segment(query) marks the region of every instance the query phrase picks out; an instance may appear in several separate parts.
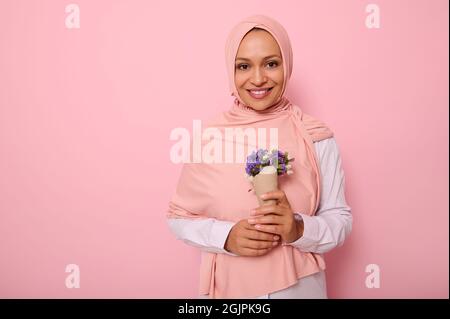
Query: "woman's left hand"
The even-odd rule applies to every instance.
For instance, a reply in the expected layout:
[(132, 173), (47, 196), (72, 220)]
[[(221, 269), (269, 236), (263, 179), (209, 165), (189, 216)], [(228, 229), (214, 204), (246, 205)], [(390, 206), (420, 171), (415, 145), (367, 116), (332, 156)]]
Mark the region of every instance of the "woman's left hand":
[(303, 235), (303, 221), (298, 222), (294, 217), (294, 214), (284, 191), (280, 190), (266, 193), (260, 196), (264, 200), (273, 199), (277, 200), (277, 205), (262, 205), (251, 212), (251, 216), (248, 220), (248, 223), (255, 225), (255, 228), (261, 231), (280, 235), (283, 242), (288, 243), (294, 242)]

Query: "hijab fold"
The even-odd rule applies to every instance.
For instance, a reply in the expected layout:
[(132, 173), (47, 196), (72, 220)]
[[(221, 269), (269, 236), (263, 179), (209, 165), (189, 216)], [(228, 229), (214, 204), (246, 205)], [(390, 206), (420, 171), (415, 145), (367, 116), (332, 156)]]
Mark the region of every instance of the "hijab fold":
[[(205, 128), (215, 128), (219, 133), (213, 138), (224, 142), (220, 149), (225, 153), (227, 142), (224, 138), (226, 128), (244, 128), (278, 129), (278, 148), (296, 159), (292, 164), (293, 174), (279, 177), (279, 188), (285, 192), (294, 212), (299, 212), (312, 216), (319, 209), (321, 184), (319, 165), (313, 143), (333, 136), (333, 132), (322, 122), (305, 113), (284, 96), (285, 89), (292, 72), (292, 50), (288, 36), (284, 28), (277, 21), (265, 16), (257, 15), (246, 18), (234, 27), (227, 38), (225, 50), (227, 68), (230, 81), (230, 90), (235, 99), (229, 110), (220, 114), (208, 122)], [(290, 245), (280, 245), (265, 255), (256, 257), (247, 257), (202, 251), (199, 294), (209, 294), (211, 298), (252, 298), (286, 288), (294, 284), (301, 278), (325, 269), (325, 263), (321, 255), (302, 251)], [(181, 172), (176, 190), (169, 203), (167, 218), (184, 218), (189, 219), (214, 218), (220, 220), (236, 222), (250, 217), (250, 211), (260, 205), (254, 193), (248, 193), (249, 183), (245, 176), (245, 163), (236, 161), (232, 163), (203, 162), (199, 163), (184, 163)], [(234, 81), (235, 59), (241, 39), (254, 27), (261, 28), (271, 33), (279, 45), (283, 60), (284, 74), (285, 79), (280, 97), (273, 105), (262, 111), (257, 111), (246, 105), (239, 96)], [(257, 147), (249, 138), (243, 141), (246, 154)], [(270, 144), (268, 133), (261, 141)], [(237, 143), (234, 139), (231, 144), (236, 151)], [(202, 141), (205, 148), (210, 141)]]

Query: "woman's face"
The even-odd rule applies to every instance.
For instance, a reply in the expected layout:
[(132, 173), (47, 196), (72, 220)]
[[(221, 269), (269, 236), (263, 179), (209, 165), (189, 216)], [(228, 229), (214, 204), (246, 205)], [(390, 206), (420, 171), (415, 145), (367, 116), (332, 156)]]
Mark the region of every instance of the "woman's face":
[(281, 94), (284, 80), (284, 76), (283, 63), (280, 50), (276, 41), (269, 32), (262, 30), (252, 30), (243, 38), (238, 49), (235, 62), (235, 85), (241, 99), (249, 106), (256, 110), (263, 110), (274, 104)]

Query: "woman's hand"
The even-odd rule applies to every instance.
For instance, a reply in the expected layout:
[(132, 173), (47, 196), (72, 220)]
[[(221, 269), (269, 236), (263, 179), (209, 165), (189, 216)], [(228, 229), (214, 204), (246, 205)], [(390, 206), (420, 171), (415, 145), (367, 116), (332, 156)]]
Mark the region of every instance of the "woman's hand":
[(225, 244), (225, 249), (228, 251), (241, 256), (260, 256), (267, 253), (279, 244), (280, 237), (276, 235), (267, 233), (257, 230), (254, 226), (249, 224), (247, 220), (243, 219), (234, 225), (229, 234)]
[(277, 199), (277, 205), (263, 205), (254, 210), (251, 214), (251, 216), (248, 220), (249, 224), (254, 225), (256, 229), (266, 232), (280, 235), (283, 242), (288, 243), (294, 242), (303, 235), (303, 221), (299, 222), (295, 220), (293, 211), (283, 190), (278, 190), (261, 195), (262, 200), (273, 199)]

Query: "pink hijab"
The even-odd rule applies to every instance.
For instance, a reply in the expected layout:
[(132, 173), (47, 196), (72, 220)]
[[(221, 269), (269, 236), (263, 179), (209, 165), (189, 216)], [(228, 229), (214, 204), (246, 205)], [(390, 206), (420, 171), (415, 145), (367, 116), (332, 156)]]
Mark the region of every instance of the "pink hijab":
[[(266, 16), (257, 15), (246, 18), (232, 29), (226, 43), (226, 62), (230, 83), (230, 90), (235, 99), (230, 109), (208, 123), (207, 128), (214, 128), (222, 134), (214, 134), (214, 139), (230, 143), (224, 139), (226, 129), (233, 128), (278, 129), (278, 146), (281, 151), (288, 151), (290, 156), (296, 159), (292, 163), (294, 174), (279, 177), (279, 188), (285, 192), (293, 210), (312, 216), (317, 211), (320, 200), (321, 181), (319, 167), (313, 143), (333, 136), (332, 131), (322, 122), (306, 114), (283, 95), (292, 71), (292, 50), (288, 36), (284, 28), (277, 22)], [(280, 245), (265, 255), (256, 257), (233, 256), (202, 251), (202, 258), (200, 272), (200, 294), (209, 294), (210, 298), (250, 298), (270, 293), (293, 285), (301, 278), (325, 269), (325, 263), (321, 255), (302, 251), (290, 245)], [(185, 218), (189, 219), (208, 218), (235, 222), (248, 218), (251, 210), (259, 206), (255, 193), (248, 192), (250, 184), (245, 177), (245, 163), (237, 160), (231, 163), (224, 162), (218, 163), (184, 163), (176, 190), (169, 203), (168, 218)], [(282, 53), (285, 80), (281, 95), (274, 105), (262, 111), (257, 111), (244, 104), (237, 92), (234, 82), (235, 59), (239, 45), (245, 34), (255, 27), (265, 29), (276, 39)], [(248, 138), (244, 143), (248, 151), (257, 147)], [(232, 139), (231, 146), (237, 146), (238, 142)], [(202, 141), (202, 146), (206, 146), (207, 141)], [(264, 142), (269, 145), (267, 135)], [(222, 146), (221, 151), (226, 150), (226, 146)]]

